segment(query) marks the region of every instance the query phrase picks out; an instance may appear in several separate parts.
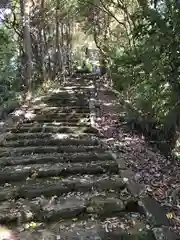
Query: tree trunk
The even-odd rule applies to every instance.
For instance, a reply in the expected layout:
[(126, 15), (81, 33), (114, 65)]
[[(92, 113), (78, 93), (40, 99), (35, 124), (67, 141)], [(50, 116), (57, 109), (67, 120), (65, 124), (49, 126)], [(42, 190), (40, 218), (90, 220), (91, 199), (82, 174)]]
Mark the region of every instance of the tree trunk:
[(54, 71), (53, 78), (54, 80), (58, 73), (58, 72), (62, 71), (61, 52), (60, 49), (60, 29), (59, 31), (60, 26), (59, 22), (60, 14), (59, 15), (60, 7), (60, 2), (57, 0), (56, 3), (56, 28), (55, 45), (55, 56)]
[(23, 29), (23, 41), (24, 45), (25, 61), (25, 69), (24, 73), (25, 87), (26, 93), (30, 94), (32, 89), (32, 48), (31, 44), (30, 27), (30, 1), (28, 0), (20, 0), (21, 14), (22, 23)]
[(40, 22), (39, 33), (40, 45), (40, 49), (41, 65), (41, 76), (42, 82), (46, 79), (45, 66), (45, 48), (44, 43), (45, 45), (44, 40), (44, 0), (41, 0), (40, 8), (41, 16)]

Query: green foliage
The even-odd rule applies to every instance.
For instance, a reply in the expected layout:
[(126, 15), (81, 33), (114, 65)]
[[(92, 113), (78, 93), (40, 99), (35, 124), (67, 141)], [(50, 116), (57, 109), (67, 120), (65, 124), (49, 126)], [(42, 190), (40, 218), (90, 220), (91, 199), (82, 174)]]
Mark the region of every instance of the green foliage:
[(16, 48), (17, 49), (16, 43), (14, 38), (13, 40), (13, 33), (2, 25), (0, 28), (0, 116), (7, 110), (7, 112), (14, 109), (15, 105), (17, 108), (18, 97), (19, 99), (19, 93), (21, 82), (18, 75), (19, 70), (17, 52)]
[(142, 113), (149, 113), (159, 120), (163, 120), (167, 114), (168, 110), (170, 106), (170, 99), (172, 94), (170, 86), (164, 73), (167, 67), (165, 64), (166, 60), (166, 56), (163, 54), (159, 54), (150, 47), (149, 49), (146, 41), (146, 44), (139, 47), (136, 52), (132, 51), (124, 54), (121, 56), (116, 56), (113, 62), (112, 70), (112, 74), (115, 86), (117, 89), (126, 93), (128, 100), (130, 100), (136, 109), (137, 108)]
[(180, 115), (178, 109), (180, 98), (180, 77), (179, 73), (180, 59), (179, 48), (180, 40), (179, 36), (180, 28), (180, 11), (166, 1), (163, 6), (163, 10), (139, 7), (136, 12), (133, 13), (133, 17), (135, 24), (132, 29), (131, 34), (133, 41), (133, 46), (123, 51), (121, 45), (111, 53), (113, 60), (111, 68), (114, 85), (116, 89), (122, 92), (125, 98), (137, 111), (139, 115), (148, 121), (149, 119), (159, 123), (164, 132), (164, 140), (170, 143), (170, 136), (172, 136), (172, 129), (175, 129), (172, 138), (176, 138), (176, 131), (179, 131), (180, 125), (179, 119)]
[(75, 66), (77, 72), (82, 73), (91, 73), (93, 69), (92, 63), (88, 60), (84, 60), (86, 61), (83, 61), (83, 64), (78, 66)]
[(90, 61), (89, 61), (87, 62), (86, 62), (85, 66), (83, 68), (86, 72), (91, 73), (92, 71), (92, 65)]

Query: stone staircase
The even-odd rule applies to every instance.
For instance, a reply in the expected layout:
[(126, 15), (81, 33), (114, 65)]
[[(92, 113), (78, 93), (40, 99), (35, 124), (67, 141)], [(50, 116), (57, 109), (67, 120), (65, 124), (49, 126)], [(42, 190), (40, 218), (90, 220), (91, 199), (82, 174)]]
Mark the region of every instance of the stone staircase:
[(153, 231), (147, 220), (145, 212), (131, 192), (130, 192), (124, 179), (119, 173), (119, 167), (109, 149), (103, 145), (96, 129), (91, 126), (90, 119), (89, 99), (90, 95), (89, 84), (89, 80), (80, 79), (78, 80), (74, 78), (63, 86), (59, 92), (53, 93), (36, 103), (29, 109), (31, 116), (23, 121), (18, 127), (6, 128), (6, 136), (0, 144), (0, 224), (6, 225), (18, 233), (18, 239), (40, 240), (57, 239), (75, 239), (80, 240), (90, 239), (95, 240), (99, 239), (108, 240), (124, 239), (129, 240), (151, 240), (156, 239)]

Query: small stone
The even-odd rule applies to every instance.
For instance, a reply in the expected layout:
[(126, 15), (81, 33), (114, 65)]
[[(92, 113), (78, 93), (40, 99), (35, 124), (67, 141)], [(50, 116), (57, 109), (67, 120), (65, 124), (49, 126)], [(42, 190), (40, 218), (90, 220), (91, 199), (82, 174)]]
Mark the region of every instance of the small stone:
[(93, 213), (94, 212), (94, 208), (90, 206), (89, 207), (88, 206), (86, 210), (87, 212), (88, 213)]
[(150, 230), (148, 229), (150, 229), (150, 225), (147, 224), (146, 227), (146, 229)]
[(128, 182), (128, 178), (125, 178), (124, 176), (123, 181), (125, 183), (127, 183)]

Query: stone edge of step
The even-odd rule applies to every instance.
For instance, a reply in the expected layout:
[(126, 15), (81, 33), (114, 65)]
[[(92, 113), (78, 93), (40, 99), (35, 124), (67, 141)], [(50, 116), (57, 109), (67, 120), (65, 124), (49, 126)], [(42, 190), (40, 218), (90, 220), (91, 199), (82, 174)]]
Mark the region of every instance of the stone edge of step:
[[(126, 168), (125, 163), (122, 159), (118, 159), (117, 155), (110, 150), (109, 149), (109, 153), (116, 162), (118, 163), (120, 174), (123, 178), (126, 183), (126, 185), (131, 194), (137, 199), (141, 209), (140, 209), (147, 219), (151, 229), (153, 230), (154, 236), (156, 240), (166, 239), (167, 240), (180, 240), (180, 236), (179, 236), (172, 230), (171, 229), (171, 223), (167, 217), (166, 213), (162, 206), (153, 198), (149, 197), (146, 193), (145, 188), (145, 186), (136, 182), (133, 176), (134, 174), (132, 170), (128, 168), (129, 169)], [(89, 108), (90, 110), (90, 123), (92, 127), (98, 130), (96, 123), (95, 95), (93, 90), (96, 89), (92, 81), (92, 88), (90, 88)], [(120, 95), (117, 91), (112, 89), (111, 87), (106, 87), (113, 92), (119, 97)], [(99, 133), (100, 137), (102, 134)], [(101, 144), (105, 145), (105, 143)]]

